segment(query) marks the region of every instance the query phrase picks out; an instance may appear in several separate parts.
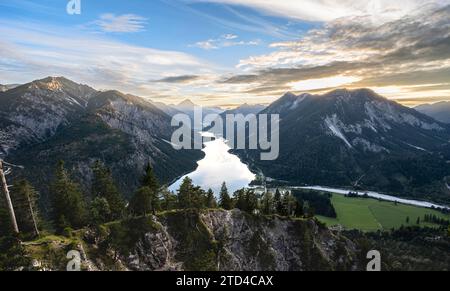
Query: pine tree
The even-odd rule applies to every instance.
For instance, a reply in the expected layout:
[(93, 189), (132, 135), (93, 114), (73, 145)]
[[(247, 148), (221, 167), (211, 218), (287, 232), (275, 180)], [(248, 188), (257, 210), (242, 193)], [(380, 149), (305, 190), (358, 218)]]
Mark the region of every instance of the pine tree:
[(4, 201), (3, 197), (1, 197), (0, 200), (0, 237), (8, 236), (12, 234), (12, 226), (10, 221), (10, 217)]
[(254, 191), (252, 190), (247, 190), (245, 194), (246, 210), (249, 213), (253, 213), (258, 210), (259, 210), (259, 202), (258, 197)]
[(157, 192), (160, 190), (160, 185), (154, 173), (154, 171), (150, 163), (149, 163), (146, 168), (144, 177), (142, 179), (142, 186), (145, 187), (149, 187), (152, 191)]
[(274, 209), (274, 201), (272, 193), (268, 192), (266, 192), (263, 197), (261, 203), (261, 210), (264, 215), (270, 215), (274, 214), (275, 210)]
[(185, 209), (193, 208), (194, 204), (193, 202), (194, 200), (193, 196), (194, 194), (194, 186), (191, 179), (187, 176), (183, 181), (178, 191), (178, 203), (180, 208)]
[(161, 208), (166, 211), (168, 210), (172, 210), (177, 208), (177, 196), (175, 195), (166, 188), (161, 191), (161, 199), (162, 197), (161, 204)]
[(112, 220), (121, 218), (123, 216), (125, 209), (125, 202), (122, 196), (114, 182), (111, 173), (109, 169), (105, 167), (98, 161), (94, 164), (93, 171), (94, 175), (92, 185), (92, 196), (95, 198), (99, 197), (107, 200), (111, 213), (110, 219)]
[(306, 218), (312, 218), (314, 217), (316, 213), (315, 214), (315, 209), (308, 201), (304, 201), (304, 206), (303, 206)]
[(248, 210), (248, 208), (246, 198), (246, 194), (244, 189), (242, 189), (240, 190), (235, 192), (234, 195), (234, 200), (235, 208), (239, 209), (239, 210), (247, 212)]
[(233, 208), (233, 202), (230, 196), (225, 182), (222, 185), (220, 193), (220, 202), (219, 206), (224, 209), (227, 210), (232, 210)]
[(281, 192), (277, 188), (274, 198), (274, 203), (275, 209), (277, 214), (282, 215), (283, 215), (284, 209), (283, 210), (282, 197)]
[(153, 191), (150, 187), (144, 186), (137, 190), (137, 191), (130, 202), (130, 209), (133, 214), (139, 216), (144, 215), (144, 216), (151, 213), (156, 214), (156, 211), (159, 210), (160, 205), (159, 204), (159, 198), (156, 192)]
[(91, 203), (90, 208), (90, 219), (92, 224), (94, 225), (98, 225), (102, 224), (106, 222), (110, 219), (111, 215), (111, 212), (108, 201), (104, 198), (100, 197), (96, 197)]
[(39, 236), (38, 223), (39, 225), (37, 201), (38, 197), (37, 191), (34, 188), (28, 181), (24, 180), (20, 180), (13, 189), (12, 193), (13, 198), (13, 202), (18, 223), (20, 225), (20, 229), (22, 233), (27, 233), (32, 234), (35, 236)]
[(295, 210), (297, 203), (296, 199), (290, 192), (286, 192), (283, 197), (282, 204), (282, 211), (284, 216), (290, 216), (295, 215)]
[(52, 217), (58, 232), (62, 232), (67, 227), (76, 228), (84, 226), (86, 215), (85, 203), (81, 192), (78, 185), (71, 180), (64, 166), (64, 162), (60, 161), (57, 166), (55, 177), (50, 189), (52, 200)]
[(214, 193), (212, 189), (209, 189), (206, 194), (206, 207), (212, 209), (214, 209), (218, 207), (217, 202)]
[(304, 217), (305, 213), (304, 212), (304, 204), (302, 200), (297, 199), (296, 201), (295, 212), (295, 217)]

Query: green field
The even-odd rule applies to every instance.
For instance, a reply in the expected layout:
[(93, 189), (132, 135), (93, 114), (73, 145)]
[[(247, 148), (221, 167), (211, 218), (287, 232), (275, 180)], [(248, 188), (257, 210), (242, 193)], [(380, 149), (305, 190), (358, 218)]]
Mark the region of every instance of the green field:
[[(426, 214), (431, 214), (445, 219), (450, 220), (450, 215), (446, 215), (434, 210), (407, 205), (397, 204), (391, 202), (379, 201), (375, 199), (353, 198), (349, 198), (342, 195), (335, 194), (331, 200), (336, 210), (338, 217), (334, 219), (318, 216), (319, 220), (325, 223), (329, 226), (341, 225), (348, 229), (357, 229), (365, 231), (388, 230), (394, 228), (398, 228), (402, 226), (412, 226), (417, 225), (417, 217), (421, 219), (421, 226), (437, 226), (432, 224), (422, 223), (423, 219)], [(407, 222), (407, 217), (411, 218), (409, 224)]]

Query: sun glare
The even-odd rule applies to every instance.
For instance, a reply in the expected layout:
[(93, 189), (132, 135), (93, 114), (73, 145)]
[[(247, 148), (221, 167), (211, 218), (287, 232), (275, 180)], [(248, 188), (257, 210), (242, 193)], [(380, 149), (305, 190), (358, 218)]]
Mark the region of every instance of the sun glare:
[(312, 79), (294, 82), (288, 84), (293, 90), (300, 91), (304, 91), (321, 89), (332, 88), (351, 84), (361, 80), (360, 78), (351, 76), (336, 76), (334, 77), (325, 78), (317, 79)]

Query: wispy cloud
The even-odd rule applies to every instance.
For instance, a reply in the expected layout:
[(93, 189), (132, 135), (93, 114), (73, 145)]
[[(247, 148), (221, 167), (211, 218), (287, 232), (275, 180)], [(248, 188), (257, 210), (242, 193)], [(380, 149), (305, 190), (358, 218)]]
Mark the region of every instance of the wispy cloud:
[(50, 75), (61, 75), (94, 86), (99, 89), (115, 89), (145, 96), (152, 95), (158, 96), (158, 92), (172, 93), (166, 88), (155, 83), (149, 84), (149, 80), (155, 80), (169, 74), (176, 76), (192, 74), (207, 75), (214, 71), (214, 67), (206, 61), (182, 52), (160, 50), (127, 44), (96, 35), (91, 35), (74, 30), (42, 25), (38, 23), (13, 23), (0, 20), (0, 34), (2, 38), (0, 42), (0, 80), (7, 82), (24, 82)]
[(275, 1), (265, 0), (188, 0), (191, 2), (208, 2), (250, 7), (261, 11), (267, 14), (275, 15), (284, 17), (309, 21), (331, 21), (340, 18), (358, 16), (371, 16), (371, 20), (377, 23), (395, 20), (407, 15), (415, 12), (421, 7), (431, 5), (438, 5), (443, 6), (450, 3), (448, 0), (399, 0), (395, 1), (387, 0), (372, 0), (368, 1), (354, 0), (331, 1), (327, 0), (299, 0), (295, 1), (289, 0), (279, 0)]
[(206, 41), (200, 41), (194, 44), (190, 45), (190, 47), (195, 47), (200, 48), (206, 50), (214, 50), (227, 47), (242, 46), (256, 46), (261, 44), (261, 40), (254, 40), (248, 41), (238, 40), (239, 36), (232, 34), (226, 34), (217, 38), (205, 40)]
[[(275, 43), (270, 46), (276, 51), (269, 54), (251, 57), (240, 61), (238, 68), (248, 72), (227, 78), (223, 82), (230, 84), (253, 84), (253, 91), (262, 94), (271, 94), (274, 87), (289, 87), (293, 90), (309, 90), (312, 82), (316, 89), (327, 89), (338, 85), (329, 81), (339, 77), (339, 86), (343, 85), (351, 87), (371, 87), (390, 96), (397, 96), (408, 93), (412, 96), (422, 97), (426, 94), (433, 96), (442, 96), (449, 88), (448, 84), (438, 90), (427, 85), (432, 84), (447, 84), (450, 71), (450, 6), (434, 10), (426, 10), (422, 13), (413, 17), (408, 17), (378, 25), (368, 24), (364, 17), (342, 19), (327, 23), (324, 27), (310, 31), (307, 35), (297, 41)], [(396, 86), (396, 90), (386, 90)]]
[(109, 13), (100, 15), (99, 19), (93, 22), (93, 24), (97, 25), (102, 31), (107, 32), (117, 32), (124, 33), (137, 32), (144, 31), (147, 24), (147, 19), (141, 16), (133, 14), (116, 15)]
[(179, 76), (175, 76), (167, 77), (153, 81), (153, 82), (160, 83), (171, 83), (175, 84), (177, 83), (186, 84), (191, 83), (200, 79), (202, 77), (195, 75), (183, 75)]

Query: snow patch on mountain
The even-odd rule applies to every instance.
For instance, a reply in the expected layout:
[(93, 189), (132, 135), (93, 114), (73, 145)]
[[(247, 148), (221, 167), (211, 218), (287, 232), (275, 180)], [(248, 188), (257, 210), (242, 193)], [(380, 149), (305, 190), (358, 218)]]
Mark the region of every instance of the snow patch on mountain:
[(350, 148), (354, 147), (350, 143), (345, 136), (341, 131), (341, 126), (342, 122), (338, 119), (336, 114), (335, 114), (331, 117), (327, 117), (325, 120), (325, 124), (330, 131), (331, 134), (334, 135), (344, 141), (346, 145)]
[(391, 152), (387, 149), (379, 145), (374, 144), (369, 141), (365, 139), (361, 138), (358, 137), (353, 140), (352, 143), (355, 147), (359, 145), (362, 146), (364, 151), (368, 152), (379, 153), (384, 152), (389, 153)]
[(307, 96), (309, 96), (308, 94), (304, 94), (304, 95), (299, 96), (299, 98), (297, 99), (290, 105), (289, 110), (293, 110), (297, 109), (301, 102), (302, 103), (304, 101)]
[(386, 131), (391, 130), (390, 122), (394, 123), (407, 124), (411, 126), (416, 127), (427, 130), (443, 131), (444, 129), (439, 124), (435, 123), (431, 123), (421, 120), (413, 115), (411, 114), (400, 111), (393, 106), (392, 104), (385, 102), (372, 101), (365, 104), (366, 113), (370, 117), (371, 121), (379, 124), (385, 132)]
[(406, 143), (407, 145), (418, 150), (422, 151), (429, 152), (429, 151), (421, 147), (416, 146), (408, 143)]

